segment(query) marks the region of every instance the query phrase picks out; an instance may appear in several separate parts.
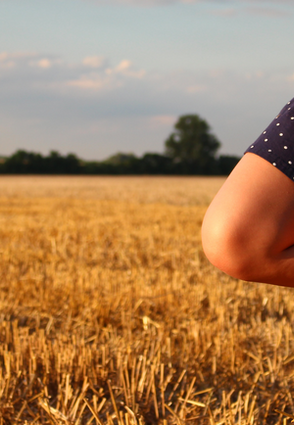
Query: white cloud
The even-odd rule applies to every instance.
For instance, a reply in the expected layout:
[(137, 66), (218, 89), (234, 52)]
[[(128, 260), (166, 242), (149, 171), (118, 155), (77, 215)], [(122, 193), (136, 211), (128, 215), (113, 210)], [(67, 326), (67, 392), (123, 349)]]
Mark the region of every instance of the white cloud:
[(124, 61), (121, 61), (117, 67), (117, 71), (121, 71), (122, 72), (127, 71), (131, 68), (132, 64), (131, 61), (127, 60), (122, 60)]
[(4, 68), (8, 69), (16, 67), (15, 66), (15, 61), (11, 60), (6, 60), (4, 61), (0, 61), (0, 68)]
[(224, 9), (215, 9), (211, 11), (211, 14), (222, 17), (235, 17), (237, 14), (237, 10), (233, 8), (226, 8)]
[[(135, 75), (141, 72), (132, 61), (125, 59), (112, 67), (106, 66), (107, 61), (99, 68), (88, 68), (82, 63), (69, 63), (62, 59), (55, 58), (42, 54), (32, 54), (14, 55), (0, 52), (0, 64), (14, 62), (14, 68), (1, 67), (0, 78), (0, 124), (5, 121), (5, 134), (0, 134), (0, 154), (7, 154), (18, 148), (47, 151), (51, 149), (76, 152), (79, 156), (87, 158), (101, 158), (118, 151), (133, 151), (138, 153), (162, 150), (163, 144), (178, 116), (187, 113), (198, 113), (210, 123), (215, 133), (224, 144), (223, 151), (227, 153), (241, 153), (283, 104), (294, 89), (294, 78), (292, 69), (270, 72), (256, 69), (256, 72), (225, 70), (219, 69), (153, 73), (145, 72), (142, 79)], [(52, 66), (46, 67), (48, 62), (39, 63), (47, 59)]]
[(2, 52), (0, 54), (0, 68), (4, 69), (19, 68), (25, 69), (29, 67), (39, 69), (48, 69), (55, 65), (60, 65), (61, 63), (60, 58), (53, 56), (49, 57), (43, 56), (33, 52), (18, 52), (14, 53)]
[(99, 68), (105, 65), (105, 58), (102, 56), (88, 56), (84, 58), (82, 62), (86, 67), (95, 68)]
[(207, 86), (203, 85), (195, 84), (197, 85), (192, 85), (187, 87), (187, 93), (197, 93), (202, 92), (207, 90)]
[(254, 3), (255, 4), (275, 4), (279, 6), (282, 4), (291, 4), (294, 2), (291, 0), (85, 0), (90, 2), (98, 4), (96, 5), (103, 4), (116, 4), (129, 5), (141, 7), (156, 6), (166, 5), (166, 6), (174, 4), (185, 4), (208, 3), (206, 2), (217, 4), (222, 6), (225, 4), (238, 5), (242, 4), (245, 5)]
[(36, 62), (36, 65), (40, 68), (45, 68), (43, 69), (50, 68), (52, 66), (52, 62), (48, 59), (44, 58), (45, 59), (41, 59)]
[(257, 72), (250, 73), (246, 73), (245, 76), (248, 80), (252, 80), (261, 79), (265, 77), (265, 73), (262, 71), (255, 71)]
[[(66, 85), (70, 87), (74, 87), (88, 91), (93, 91), (114, 90), (125, 85), (128, 79), (142, 79), (147, 73), (143, 70), (137, 70), (130, 60), (122, 60), (117, 66), (105, 68), (106, 60), (100, 61), (101, 65), (96, 72), (91, 71), (87, 73), (83, 72), (77, 78), (67, 81)], [(98, 59), (96, 63), (96, 57), (88, 57), (86, 61), (87, 64), (98, 64)], [(85, 66), (85, 58), (83, 63)]]
[(68, 86), (80, 88), (80, 89), (100, 91), (103, 90), (112, 90), (122, 86), (122, 83), (119, 81), (115, 81), (114, 79), (104, 75), (94, 74), (93, 73), (88, 75), (83, 75), (77, 79), (69, 81), (66, 83)]
[(114, 74), (120, 74), (129, 77), (137, 78), (139, 79), (143, 78), (146, 74), (145, 70), (136, 70), (133, 65), (131, 61), (127, 60), (123, 60), (115, 67), (106, 69), (106, 73), (109, 75)]
[(249, 8), (245, 8), (245, 11), (250, 14), (255, 15), (271, 18), (285, 17), (289, 16), (289, 12), (284, 11), (286, 10), (281, 10), (276, 8), (264, 7), (247, 7)]
[(7, 52), (4, 52), (0, 53), (0, 61), (2, 62), (6, 60), (8, 56), (8, 53)]
[(130, 7), (148, 8), (164, 6), (166, 7), (179, 4), (188, 6), (199, 4), (199, 6), (204, 5), (206, 13), (222, 18), (232, 18), (246, 15), (257, 16), (267, 19), (274, 19), (292, 17), (294, 13), (293, 0), (81, 0), (84, 1), (90, 1), (98, 6), (108, 4)]
[(8, 52), (1, 52), (0, 55), (0, 61), (4, 61), (13, 59), (18, 60), (24, 59), (31, 58), (36, 56), (36, 53), (30, 52), (12, 52), (14, 53)]
[(169, 127), (173, 125), (176, 121), (177, 118), (176, 115), (157, 115), (150, 118), (150, 122), (153, 127)]
[(288, 81), (293, 82), (294, 82), (294, 74), (292, 74), (288, 76)]
[(2, 52), (0, 54), (0, 68), (5, 69), (9, 69), (13, 68), (18, 64), (21, 62), (25, 62), (29, 59), (35, 56), (35, 54), (33, 53), (19, 52), (14, 53)]
[[(227, 3), (231, 6), (223, 8), (224, 7), (213, 8), (209, 13), (216, 16), (227, 18), (233, 18), (242, 14), (254, 15), (259, 16), (266, 18), (284, 18), (288, 16), (293, 14), (293, 10), (286, 10), (280, 7), (283, 3), (282, 1), (278, 3), (279, 2), (263, 2), (263, 0), (256, 1), (254, 2), (249, 0), (247, 1), (240, 1), (236, 0), (234, 1), (230, 1)], [(242, 8), (236, 6), (242, 4)], [(252, 7), (252, 2), (254, 4)]]

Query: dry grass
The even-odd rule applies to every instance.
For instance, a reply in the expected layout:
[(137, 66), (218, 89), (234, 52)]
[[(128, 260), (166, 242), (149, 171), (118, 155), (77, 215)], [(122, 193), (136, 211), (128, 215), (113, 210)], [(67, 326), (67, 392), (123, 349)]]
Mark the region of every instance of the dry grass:
[(200, 226), (206, 207), (223, 180), (194, 178), (106, 178), (6, 177), (0, 179), (0, 262), (0, 424), (101, 424), (105, 425), (182, 424), (212, 425), (287, 424), (294, 416), (293, 392), (294, 362), (293, 318), (294, 304), (291, 290), (259, 284), (250, 284), (229, 278), (211, 267), (201, 251)]

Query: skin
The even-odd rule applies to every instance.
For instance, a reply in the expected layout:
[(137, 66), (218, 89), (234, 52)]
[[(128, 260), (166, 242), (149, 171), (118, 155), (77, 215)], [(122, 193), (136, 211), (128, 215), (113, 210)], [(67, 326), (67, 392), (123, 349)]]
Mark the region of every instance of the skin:
[(227, 179), (207, 210), (202, 227), (202, 239), (204, 252), (211, 263), (221, 270), (233, 277), (249, 281), (262, 282), (282, 286), (294, 287), (294, 181), (292, 181), (279, 170), (262, 158), (252, 153), (246, 153)]

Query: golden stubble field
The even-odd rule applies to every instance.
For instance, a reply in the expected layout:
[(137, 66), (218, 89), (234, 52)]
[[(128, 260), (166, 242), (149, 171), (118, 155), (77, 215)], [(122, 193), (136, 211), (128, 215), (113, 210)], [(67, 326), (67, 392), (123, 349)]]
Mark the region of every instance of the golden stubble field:
[(207, 206), (224, 180), (220, 178), (128, 177), (12, 177), (0, 178), (0, 399), (0, 424), (74, 424), (115, 425), (188, 424), (211, 425), (288, 424), (294, 417), (294, 349), (293, 326), (294, 299), (292, 290), (239, 281), (231, 278), (214, 269), (205, 258), (201, 247), (200, 226)]

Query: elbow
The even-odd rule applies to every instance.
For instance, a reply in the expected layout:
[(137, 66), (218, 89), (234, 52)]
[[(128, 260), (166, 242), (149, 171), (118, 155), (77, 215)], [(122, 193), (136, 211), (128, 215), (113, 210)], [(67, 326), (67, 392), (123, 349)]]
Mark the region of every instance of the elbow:
[(208, 216), (204, 218), (202, 229), (202, 244), (205, 255), (212, 265), (227, 274), (235, 278), (247, 281), (254, 280), (252, 265), (252, 259), (251, 251), (248, 246), (248, 240), (241, 229), (229, 223), (218, 220), (213, 220)]

